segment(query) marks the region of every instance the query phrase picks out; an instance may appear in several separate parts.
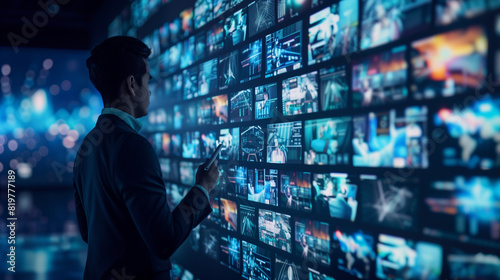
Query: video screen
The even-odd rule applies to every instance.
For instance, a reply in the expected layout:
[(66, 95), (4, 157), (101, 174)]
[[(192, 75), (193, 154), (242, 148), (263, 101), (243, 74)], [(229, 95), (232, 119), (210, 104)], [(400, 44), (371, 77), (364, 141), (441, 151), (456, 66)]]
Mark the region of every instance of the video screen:
[(323, 174), (314, 174), (312, 180), (312, 192), (315, 202), (315, 210), (318, 215), (327, 216), (334, 218), (342, 219), (351, 221), (355, 221), (359, 202), (357, 196), (358, 186), (352, 182), (352, 178), (347, 173), (327, 173)]
[(461, 1), (441, 0), (437, 0), (435, 9), (436, 23), (438, 25), (448, 25), (454, 22), (461, 21), (471, 18), (475, 17), (484, 13), (489, 9), (492, 9), (498, 7), (498, 1), (494, 0), (467, 0)]
[(200, 158), (200, 132), (198, 131), (192, 131), (190, 132), (185, 132), (184, 136), (182, 139), (182, 156), (185, 158)]
[(242, 276), (244, 279), (257, 280), (271, 280), (271, 255), (269, 251), (255, 245), (242, 240), (242, 257), (243, 261)]
[(282, 92), (283, 114), (286, 116), (318, 112), (318, 92), (317, 71), (316, 71), (298, 76), (292, 77), (282, 81)]
[(201, 226), (200, 232), (201, 230), (202, 242), (202, 249), (204, 254), (213, 259), (216, 261), (220, 260), (219, 259), (219, 252), (220, 248), (219, 243), (219, 230), (209, 227), (201, 223), (200, 228)]
[(308, 64), (311, 65), (336, 57), (357, 51), (358, 41), (358, 0), (343, 0), (338, 3), (314, 13), (310, 17), (308, 54)]
[(248, 4), (249, 29), (248, 27), (249, 37), (251, 37), (272, 27), (275, 25), (275, 0), (257, 0)]
[(322, 111), (334, 110), (347, 108), (347, 102), (349, 86), (346, 76), (346, 71), (345, 66), (339, 66), (335, 67), (329, 68), (324, 68), (320, 70), (320, 93), (321, 107)]
[(227, 17), (224, 22), (224, 38), (225, 44), (224, 42), (225, 48), (234, 46), (244, 41), (245, 41), (247, 33), (247, 9), (246, 7), (237, 11), (233, 14)]
[(173, 134), (175, 133), (171, 134), (172, 152), (172, 156), (179, 157), (182, 155), (182, 139), (181, 134)]
[(224, 55), (219, 58), (218, 71), (218, 80), (219, 90), (225, 89), (231, 86), (237, 85), (239, 81), (239, 69), (238, 62), (239, 64), (238, 57), (238, 51), (234, 51)]
[(266, 36), (266, 73), (265, 78), (270, 77), (289, 72), (298, 69), (302, 67), (301, 45), (302, 32), (302, 21), (299, 21), (293, 24)]
[(248, 169), (248, 200), (265, 204), (276, 206), (278, 205), (278, 170), (274, 169)]
[(253, 111), (252, 92), (251, 88), (250, 89), (242, 90), (231, 94), (230, 104), (231, 108), (230, 115), (230, 119), (231, 123), (248, 121), (252, 120)]
[(161, 26), (160, 26), (158, 30), (159, 32), (160, 47), (161, 51), (165, 51), (170, 44), (169, 24), (170, 23), (166, 23)]
[(296, 265), (294, 261), (276, 254), (275, 257), (275, 280), (318, 280), (315, 278), (309, 278), (307, 264), (308, 263), (302, 262), (302, 266)]
[(209, 56), (223, 49), (224, 45), (224, 25), (222, 19), (221, 21), (217, 21), (213, 24), (212, 28), (207, 31), (207, 35), (206, 36), (207, 40), (208, 56)]
[(190, 35), (191, 35), (194, 30), (193, 21), (193, 8), (188, 8), (190, 9), (186, 9), (181, 12), (180, 11), (179, 17), (181, 21), (182, 38), (186, 38)]
[(374, 250), (375, 241), (373, 236), (360, 230), (349, 230), (343, 231), (338, 229), (333, 232), (332, 240), (333, 254), (333, 259), (334, 267), (343, 272), (359, 279), (370, 279), (371, 271), (375, 269), (374, 263), (376, 254)]
[(311, 0), (277, 0), (277, 11), (278, 23), (282, 22), (282, 21), (297, 17), (298, 16), (306, 11), (311, 8)]
[(244, 46), (241, 50), (240, 53), (241, 68), (240, 71), (240, 81), (241, 83), (249, 81), (255, 79), (259, 78), (261, 76), (262, 66), (262, 38), (254, 42)]
[(200, 61), (204, 59), (206, 54), (205, 55), (206, 43), (206, 34), (202, 32), (195, 35), (195, 61)]
[(217, 140), (217, 136), (216, 132), (210, 131), (210, 132), (201, 134), (201, 149), (200, 147), (201, 153), (201, 158), (210, 158), (213, 153), (214, 153), (216, 148), (217, 148), (216, 142)]
[(236, 238), (229, 235), (222, 235), (220, 243), (220, 263), (225, 266), (234, 271), (240, 273), (241, 266), (240, 251), (240, 241)]
[(218, 225), (221, 223), (220, 203), (220, 198), (217, 196), (210, 196), (210, 205), (212, 209), (212, 212), (208, 215), (207, 220), (214, 223)]
[(281, 175), (280, 195), (279, 202), (279, 206), (295, 210), (306, 212), (311, 212), (312, 207), (311, 190), (311, 174), (308, 172), (303, 172), (296, 171), (292, 172), (286, 172)]
[(259, 209), (258, 225), (259, 229), (259, 240), (264, 243), (272, 246), (282, 250), (286, 252), (291, 253), (291, 231), (290, 220), (291, 216), (281, 213), (263, 209)]
[(183, 42), (183, 46), (181, 55), (180, 68), (183, 69), (193, 64), (195, 56), (195, 37), (191, 36)]
[(252, 238), (256, 238), (257, 228), (257, 218), (255, 210), (255, 207), (243, 204), (240, 204), (239, 219), (240, 217), (240, 233), (244, 236), (246, 236)]
[(239, 160), (240, 133), (240, 127), (236, 127), (234, 128), (230, 128), (220, 129), (219, 140), (216, 145), (222, 144), (219, 157), (222, 160)]
[(221, 197), (220, 202), (221, 227), (227, 230), (232, 231), (238, 231), (238, 211), (236, 202), (226, 199), (222, 198)]
[(201, 96), (213, 93), (218, 90), (217, 83), (217, 58), (213, 59), (200, 64), (199, 68), (198, 91), (200, 96)]
[(153, 33), (143, 38), (143, 42), (151, 49), (151, 54), (150, 58), (152, 58), (158, 56), (160, 53), (160, 45), (158, 29), (157, 31), (156, 29)]
[(420, 168), (428, 168), (428, 156), (426, 147), (427, 141), (427, 106), (419, 107), (415, 106), (397, 110), (393, 109), (388, 112), (368, 113), (368, 115), (355, 117), (353, 119), (353, 125), (354, 135), (352, 140), (353, 148), (353, 166), (378, 167), (388, 167), (401, 168), (405, 167)]
[(155, 138), (156, 146), (155, 144), (156, 152), (159, 156), (169, 156), (171, 153), (171, 141), (170, 134), (168, 133), (158, 133), (154, 135), (156, 139)]
[(180, 40), (182, 40), (182, 36), (183, 34), (181, 31), (181, 22), (179, 18), (175, 18), (169, 24), (170, 43), (176, 43)]
[(177, 104), (173, 107), (174, 116), (173, 119), (173, 123), (174, 129), (181, 129), (183, 125), (184, 113), (184, 109), (181, 105)]
[(408, 96), (408, 89), (406, 88), (407, 72), (407, 65), (405, 57), (406, 46), (402, 45), (358, 61), (353, 61), (352, 80), (352, 100), (354, 108), (373, 106), (393, 103), (406, 100)]
[[(487, 63), (488, 41), (487, 36), (483, 28), (478, 26), (472, 26), (465, 29), (456, 30), (426, 38), (413, 42), (411, 52), (413, 71), (413, 83), (411, 86), (412, 92), (415, 99), (433, 98), (437, 96), (447, 97), (474, 91), (482, 87), (484, 78), (487, 73)], [(446, 50), (446, 55), (442, 54), (443, 50)]]
[(500, 279), (500, 256), (491, 253), (483, 252), (477, 250), (473, 252), (469, 251), (465, 251), (462, 249), (452, 248), (450, 253), (447, 256), (447, 261), (449, 269), (449, 276), (451, 279), (464, 280), (481, 280)]
[(182, 184), (190, 186), (193, 186), (195, 182), (195, 176), (196, 172), (195, 172), (198, 167), (198, 165), (192, 162), (182, 161), (180, 161), (179, 166), (180, 180)]
[(295, 221), (295, 253), (309, 262), (315, 264), (319, 264), (330, 267), (330, 244), (329, 227), (328, 223), (308, 219), (296, 218)]
[(180, 61), (182, 50), (182, 43), (178, 43), (178, 44), (173, 45), (169, 48), (168, 52), (169, 62), (168, 73), (173, 73), (179, 70), (180, 65)]
[(178, 180), (178, 176), (176, 179), (177, 180), (173, 180), (173, 172), (171, 164), (171, 159), (169, 158), (159, 158), (160, 169), (162, 174), (162, 178), (164, 181), (176, 181)]
[(206, 125), (210, 125), (212, 121), (211, 106), (211, 98), (208, 98), (204, 99), (200, 99), (197, 104), (198, 104), (198, 120), (197, 124), (200, 126)]
[(172, 183), (166, 183), (165, 185), (166, 191), (167, 203), (171, 211), (173, 211), (178, 205), (181, 201), (186, 195), (189, 192), (190, 188), (185, 186), (180, 186), (176, 184)]
[[(182, 89), (182, 74), (181, 76), (180, 82), (178, 85), (177, 80), (174, 81), (174, 76), (171, 76), (164, 79), (163, 86), (164, 90), (164, 95), (163, 100), (169, 100), (176, 101), (182, 99), (181, 97)], [(178, 75), (175, 75), (175, 78), (177, 79)], [(180, 89), (176, 87), (180, 86)]]
[(193, 67), (183, 70), (184, 92), (184, 100), (191, 99), (198, 96), (198, 68), (197, 66), (193, 66)]
[(267, 131), (268, 135), (267, 140), (267, 163), (302, 163), (302, 122), (296, 121), (297, 122), (279, 123), (267, 124)]
[(379, 243), (377, 244), (376, 275), (379, 279), (420, 279), (439, 280), (442, 272), (442, 265), (443, 251), (440, 245), (432, 243), (409, 240), (399, 237), (383, 234), (379, 234)]
[(245, 161), (262, 162), (264, 161), (264, 157), (263, 153), (264, 151), (264, 132), (260, 126), (250, 126), (248, 127), (244, 127), (240, 128), (241, 134), (241, 160)]
[(362, 14), (361, 49), (366, 49), (382, 45), (391, 42), (408, 35), (414, 34), (429, 27), (431, 23), (432, 9), (432, 0), (398, 1), (364, 0), (362, 2), (363, 10)]
[(487, 244), (496, 248), (500, 248), (498, 241), (500, 240), (499, 224), (500, 210), (500, 179), (496, 177), (492, 178), (480, 176), (464, 177), (466, 176), (458, 176), (453, 179), (432, 182), (430, 187), (424, 198), (425, 209), (425, 216), (432, 215), (433, 219), (422, 219), (424, 226), (424, 233), (431, 235), (445, 236), (465, 242), (470, 242), (483, 245)]
[(352, 132), (351, 127), (351, 117), (341, 117), (337, 118), (331, 118), (311, 120), (305, 120), (305, 140), (304, 163), (308, 165), (349, 165), (350, 144)]
[(231, 7), (230, 4), (230, 0), (214, 0), (214, 18), (216, 18), (220, 16)]
[(500, 166), (500, 99), (496, 98), (483, 97), (482, 99), (470, 102), (466, 102), (467, 106), (447, 106), (440, 109), (434, 117), (434, 122), (437, 128), (443, 132), (441, 138), (447, 140), (436, 148), (439, 151), (442, 158), (441, 161), (444, 166), (457, 167), (465, 167), (469, 169), (480, 169), (484, 170), (496, 168)]
[(361, 209), (364, 224), (372, 224), (400, 230), (407, 230), (416, 231), (419, 212), (418, 206), (419, 190), (419, 182), (417, 178), (405, 178), (405, 180), (398, 180), (387, 177), (372, 175), (360, 175), (360, 190), (363, 203)]
[[(238, 196), (236, 197), (247, 199), (248, 195), (248, 171), (247, 167), (243, 166), (238, 166), (232, 165), (227, 167), (227, 179), (228, 177), (227, 187), (226, 191), (229, 196)], [(252, 172), (250, 168), (250, 173)]]
[(228, 105), (227, 94), (223, 94), (223, 95), (214, 96), (210, 99), (212, 99), (212, 124), (215, 125), (223, 124), (228, 122)]
[(196, 0), (195, 4), (194, 17), (194, 21), (195, 29), (198, 29), (202, 27), (213, 19), (213, 0)]
[(183, 106), (184, 112), (183, 117), (184, 115), (183, 122), (183, 128), (189, 128), (194, 127), (196, 126), (198, 121), (197, 117), (197, 113), (199, 109), (199, 102), (197, 101), (191, 101), (193, 102), (185, 103)]
[(182, 85), (183, 87), (183, 75), (180, 73), (172, 75), (172, 95), (175, 100), (179, 100), (183, 97), (181, 97), (183, 94), (183, 90)]
[(336, 280), (331, 276), (329, 276), (313, 269), (312, 268), (308, 268), (309, 274), (309, 279), (312, 280)]
[(277, 108), (278, 104), (277, 93), (277, 83), (274, 83), (255, 87), (255, 119), (262, 119), (273, 118), (277, 116)]

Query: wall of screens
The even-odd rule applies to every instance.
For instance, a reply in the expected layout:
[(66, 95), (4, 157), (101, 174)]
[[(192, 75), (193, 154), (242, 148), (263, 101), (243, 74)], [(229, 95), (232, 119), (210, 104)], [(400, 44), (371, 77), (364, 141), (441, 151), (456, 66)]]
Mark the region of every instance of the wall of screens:
[(221, 170), (218, 186), (211, 194), (212, 215), (194, 231), (189, 240), (173, 258), (176, 276), (207, 279), (500, 279), (500, 153), (500, 117), (499, 70), (500, 2), (491, 0), (474, 1), (428, 0), (406, 1), (356, 0), (260, 0), (252, 1), (198, 0), (193, 4), (176, 2), (166, 3), (183, 12), (162, 21), (157, 17), (136, 31), (155, 50), (149, 62), (156, 85), (143, 131), (158, 153), (171, 207), (175, 206), (192, 183), (196, 168), (219, 144), (223, 144), (219, 165)]

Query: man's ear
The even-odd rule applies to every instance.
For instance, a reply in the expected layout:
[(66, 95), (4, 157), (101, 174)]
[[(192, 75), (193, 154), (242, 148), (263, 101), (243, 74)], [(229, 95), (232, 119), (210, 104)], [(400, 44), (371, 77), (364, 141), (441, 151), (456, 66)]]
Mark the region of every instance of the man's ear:
[(136, 95), (134, 88), (135, 79), (133, 75), (128, 75), (126, 79), (126, 85), (128, 90), (131, 95), (135, 97)]

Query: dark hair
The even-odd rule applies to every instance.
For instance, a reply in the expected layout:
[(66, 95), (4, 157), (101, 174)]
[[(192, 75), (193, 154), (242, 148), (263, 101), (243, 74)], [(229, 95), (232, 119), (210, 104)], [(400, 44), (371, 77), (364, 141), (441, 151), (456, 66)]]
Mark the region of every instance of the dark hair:
[(118, 98), (120, 85), (127, 76), (133, 75), (141, 87), (142, 83), (141, 77), (146, 73), (146, 65), (143, 60), (148, 58), (151, 53), (150, 48), (140, 40), (132, 37), (124, 36), (116, 36), (108, 38), (91, 50), (91, 56), (87, 59), (86, 63), (89, 70), (89, 78), (101, 95), (105, 104)]

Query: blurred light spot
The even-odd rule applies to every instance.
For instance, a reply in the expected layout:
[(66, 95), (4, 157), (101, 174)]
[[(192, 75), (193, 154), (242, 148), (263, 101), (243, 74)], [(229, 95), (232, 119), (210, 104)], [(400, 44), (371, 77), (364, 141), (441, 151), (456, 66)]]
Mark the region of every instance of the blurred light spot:
[(0, 135), (0, 145), (4, 145), (5, 144), (7, 139), (6, 136), (2, 135)]
[(38, 151), (36, 151), (32, 153), (32, 157), (37, 161), (40, 161), (42, 157), (41, 153)]
[(77, 141), (79, 137), (79, 135), (78, 131), (74, 130), (70, 130), (68, 133), (68, 137), (73, 141)]
[(60, 90), (59, 86), (55, 84), (51, 86), (50, 85), (49, 92), (53, 95), (55, 95), (59, 94)]
[(52, 135), (57, 135), (58, 133), (58, 126), (57, 124), (53, 124), (49, 127), (48, 132)]
[(71, 82), (68, 80), (64, 80), (61, 84), (61, 88), (65, 91), (67, 91), (71, 89)]
[(41, 146), (39, 149), (39, 151), (43, 157), (47, 156), (48, 154), (48, 148), (45, 146)]
[(9, 164), (10, 168), (13, 169), (17, 169), (18, 163), (19, 162), (15, 159), (12, 159)]
[(52, 134), (48, 131), (45, 133), (45, 138), (49, 141), (53, 141), (56, 137), (56, 136)]
[(30, 178), (32, 175), (32, 169), (30, 165), (26, 163), (19, 163), (17, 166), (17, 173), (19, 176), (20, 177), (24, 179)]
[(63, 146), (68, 149), (72, 148), (73, 146), (74, 148), (75, 143), (71, 138), (70, 140), (70, 136), (69, 138), (68, 136), (63, 139)]
[(14, 138), (19, 139), (21, 139), (23, 137), (24, 133), (24, 132), (23, 128), (22, 128), (19, 127), (15, 129), (13, 133)]
[(99, 97), (98, 97), (94, 95), (89, 98), (89, 105), (92, 107), (99, 107), (100, 105), (100, 101)]
[(4, 151), (4, 146), (2, 145), (0, 145), (0, 153), (1, 155)]
[(3, 170), (3, 165), (0, 161), (0, 172), (4, 171)]
[(7, 94), (8, 93), (12, 90), (11, 89), (10, 85), (6, 85), (8, 86), (2, 86), (2, 91), (4, 94), (6, 98)]
[(9, 75), (11, 72), (11, 68), (9, 64), (4, 64), (3, 66), (2, 64), (1, 71), (4, 76), (5, 76)]
[(10, 78), (6, 76), (4, 76), (0, 78), (0, 82), (2, 85), (3, 86), (8, 86), (10, 83)]
[(49, 58), (48, 58), (44, 60), (43, 63), (43, 68), (47, 70), (50, 70), (52, 68), (53, 64), (53, 60)]
[(13, 139), (8, 142), (8, 146), (11, 151), (13, 151), (17, 150), (18, 146), (18, 144), (16, 140)]
[(25, 98), (21, 101), (20, 107), (21, 105), (21, 108), (25, 110), (29, 110), (31, 106), (31, 103), (29, 99)]
[(67, 135), (67, 134), (69, 130), (69, 126), (67, 124), (63, 123), (64, 124), (60, 124), (58, 128), (59, 133), (63, 135)]
[(80, 108), (79, 113), (80, 118), (88, 118), (90, 114), (90, 111), (88, 107), (86, 106), (84, 106)]
[(76, 124), (75, 126), (75, 130), (77, 130), (79, 134), (79, 135), (83, 135), (86, 131), (85, 127), (81, 124)]
[(27, 140), (26, 145), (29, 150), (31, 150), (35, 149), (36, 145), (36, 141), (32, 138), (31, 138)]
[(33, 137), (34, 135), (34, 129), (31, 127), (27, 127), (29, 128), (26, 128), (24, 132), (27, 137)]
[(43, 89), (39, 89), (33, 94), (32, 98), (34, 110), (37, 112), (41, 112), (46, 109), (47, 105), (47, 97), (45, 92)]

